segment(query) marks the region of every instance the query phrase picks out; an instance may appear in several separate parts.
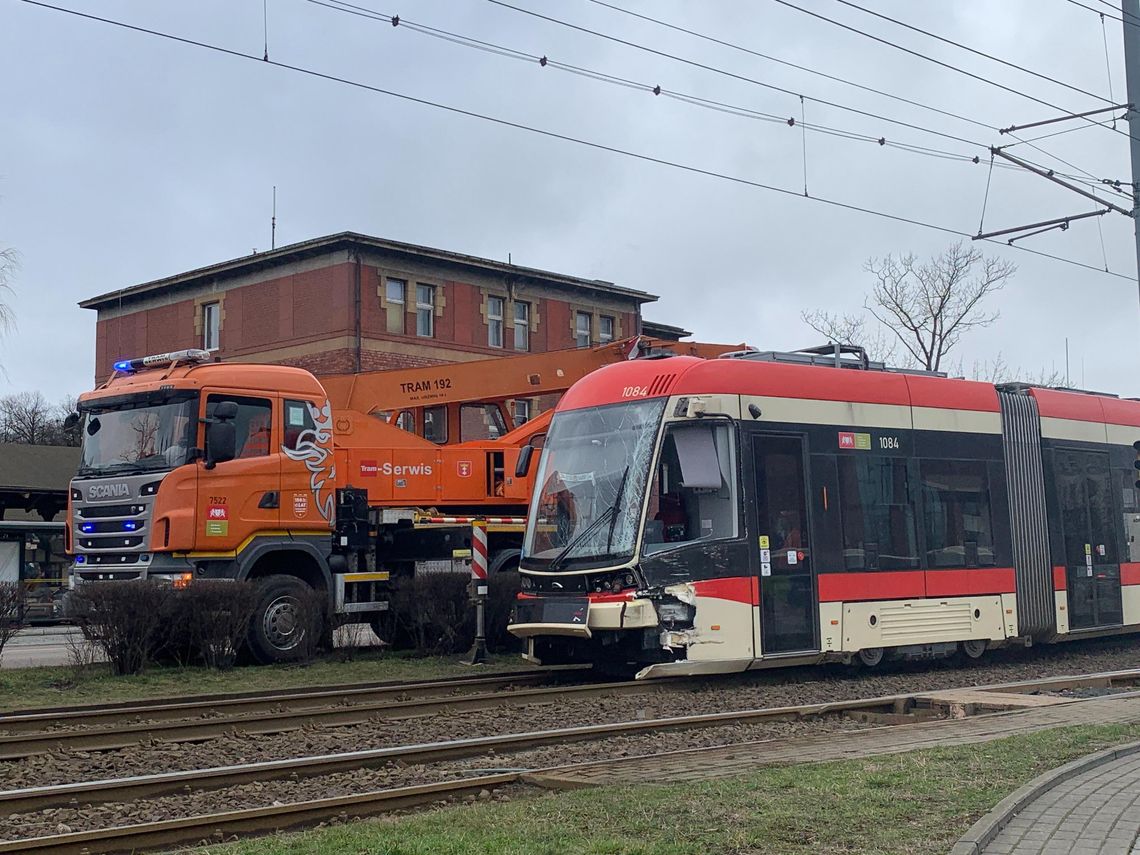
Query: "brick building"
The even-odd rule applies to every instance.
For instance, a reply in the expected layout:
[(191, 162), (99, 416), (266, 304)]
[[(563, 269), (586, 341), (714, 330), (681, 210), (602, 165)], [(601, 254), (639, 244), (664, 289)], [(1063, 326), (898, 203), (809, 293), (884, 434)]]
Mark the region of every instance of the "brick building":
[[(103, 294), (79, 304), (97, 312), (96, 381), (106, 380), (117, 359), (186, 348), (205, 348), (225, 360), (280, 363), (304, 367), (317, 375), (478, 359), (491, 356), (586, 346), (641, 333), (641, 306), (658, 298), (652, 294), (606, 283), (347, 232), (306, 241)], [(658, 324), (657, 330), (668, 335), (686, 331)]]

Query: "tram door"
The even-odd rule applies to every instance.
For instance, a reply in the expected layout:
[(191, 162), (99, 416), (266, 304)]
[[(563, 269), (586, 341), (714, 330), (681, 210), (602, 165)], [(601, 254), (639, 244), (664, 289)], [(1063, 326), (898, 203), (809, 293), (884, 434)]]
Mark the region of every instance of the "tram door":
[(764, 655), (817, 650), (816, 627), (818, 611), (815, 598), (814, 571), (808, 534), (803, 438), (761, 434), (752, 436), (752, 453), (754, 462), (756, 527), (759, 551), (759, 574), (761, 650)]
[(1067, 595), (1070, 629), (1079, 629), (1122, 624), (1122, 603), (1119, 558), (1117, 552), (1114, 522), (1118, 517), (1113, 511), (1112, 480), (1107, 453), (1070, 450), (1058, 450), (1055, 455), (1058, 496), (1065, 549)]

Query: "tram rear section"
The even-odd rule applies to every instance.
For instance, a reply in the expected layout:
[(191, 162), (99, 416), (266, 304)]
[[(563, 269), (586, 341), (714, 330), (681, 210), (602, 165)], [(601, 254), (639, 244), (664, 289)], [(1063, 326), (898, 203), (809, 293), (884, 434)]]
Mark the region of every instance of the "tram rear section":
[(1140, 630), (1140, 502), (1136, 480), (1140, 443), (1140, 402), (1101, 394), (990, 384), (883, 368), (852, 348), (783, 354), (747, 352), (710, 361), (686, 357), (633, 361), (604, 368), (576, 384), (559, 403), (539, 463), (522, 560), (523, 586), (511, 631), (526, 641), (528, 657), (545, 665), (583, 660), (648, 676), (725, 672), (835, 659), (875, 665), (887, 658), (983, 654), (987, 648)]

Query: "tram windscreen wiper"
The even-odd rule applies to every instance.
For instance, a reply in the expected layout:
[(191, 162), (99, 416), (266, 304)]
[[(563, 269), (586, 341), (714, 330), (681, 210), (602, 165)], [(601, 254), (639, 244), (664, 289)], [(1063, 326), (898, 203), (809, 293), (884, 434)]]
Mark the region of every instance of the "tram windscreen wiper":
[[(547, 569), (551, 572), (556, 571), (571, 552), (604, 524), (612, 519), (616, 525), (617, 512), (629, 472), (629, 465), (624, 471), (615, 496), (615, 501), (609, 506), (582, 531), (567, 544), (551, 562)], [(612, 538), (614, 525), (611, 525), (606, 548), (609, 549), (609, 545)]]

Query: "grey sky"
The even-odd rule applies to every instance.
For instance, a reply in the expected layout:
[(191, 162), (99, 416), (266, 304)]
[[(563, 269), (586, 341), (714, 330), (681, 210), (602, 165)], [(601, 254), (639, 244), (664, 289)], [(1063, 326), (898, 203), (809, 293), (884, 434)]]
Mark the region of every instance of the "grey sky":
[[(586, 148), (8, 0), (0, 0), (0, 244), (16, 247), (23, 263), (12, 283), (18, 328), (0, 343), (0, 392), (40, 388), (51, 400), (89, 388), (94, 372), (94, 315), (75, 306), (84, 297), (268, 248), (271, 186), (278, 186), (278, 245), (347, 229), (611, 281), (662, 295), (645, 316), (693, 329), (699, 339), (787, 349), (817, 342), (799, 319), (800, 309), (855, 310), (871, 284), (861, 263), (892, 252), (936, 253), (954, 239), (950, 235)], [(800, 127), (747, 119), (464, 47), (299, 0), (268, 0), (270, 58), (584, 139), (802, 192), (804, 165)], [(1003, 315), (996, 327), (966, 336), (958, 354), (969, 365), (996, 357), (1033, 371), (1064, 366), (1064, 337), (1069, 336), (1073, 384), (1140, 396), (1136, 342), (1139, 314), (1136, 282), (989, 244), (984, 249), (1016, 260), (1020, 271), (992, 303)], [(613, 0), (633, 9), (803, 65), (1001, 127), (1049, 118), (1051, 110), (766, 0), (750, 3)], [(806, 101), (807, 122), (982, 158), (976, 165), (815, 133), (806, 136), (809, 193), (973, 233), (978, 227), (989, 164), (985, 150)], [(579, 33), (479, 0), (414, 0), (396, 5), (354, 0), (359, 6), (590, 69), (780, 116), (801, 116), (797, 98)], [(1108, 83), (1100, 19), (1066, 0), (975, 0), (950, 3), (859, 0), (862, 4), (1107, 97)], [(514, 4), (765, 82), (989, 145), (1011, 141), (990, 131), (660, 28), (583, 0), (512, 0)], [(176, 2), (57, 0), (63, 6), (259, 55), (264, 47), (260, 0)], [(832, 0), (795, 2), (1073, 111), (1105, 104), (890, 25)], [(987, 230), (1092, 210), (1091, 203), (1034, 175), (994, 168), (985, 220)], [(1089, 127), (1040, 142), (1041, 147), (1099, 177), (1128, 179), (1127, 137)], [(1097, 220), (1023, 241), (1024, 246), (1104, 267)], [(1110, 270), (1135, 274), (1132, 222), (1111, 213), (1100, 220)], [(1114, 98), (1125, 102), (1120, 23), (1109, 20), (1108, 38)], [(1010, 150), (1068, 173), (1074, 169), (1019, 145)]]

